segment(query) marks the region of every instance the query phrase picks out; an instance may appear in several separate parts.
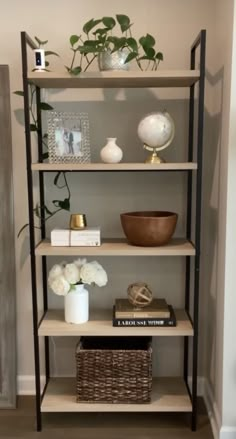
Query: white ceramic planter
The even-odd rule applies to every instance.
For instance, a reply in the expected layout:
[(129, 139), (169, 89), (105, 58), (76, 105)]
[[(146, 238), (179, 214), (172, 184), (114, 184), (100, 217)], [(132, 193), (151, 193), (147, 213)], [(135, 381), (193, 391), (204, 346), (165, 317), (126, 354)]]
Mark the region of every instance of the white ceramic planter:
[(79, 324), (87, 322), (89, 318), (89, 295), (88, 290), (86, 290), (83, 284), (79, 284), (81, 285), (76, 285), (74, 289), (65, 296), (65, 322), (70, 323)]

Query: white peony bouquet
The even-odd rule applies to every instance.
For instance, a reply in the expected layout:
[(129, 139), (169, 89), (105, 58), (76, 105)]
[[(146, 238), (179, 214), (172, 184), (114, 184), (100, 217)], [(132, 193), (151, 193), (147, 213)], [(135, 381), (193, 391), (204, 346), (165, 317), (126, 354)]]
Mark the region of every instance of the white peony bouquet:
[(71, 263), (66, 264), (66, 263), (57, 264), (53, 266), (49, 273), (48, 279), (48, 283), (50, 287), (55, 294), (64, 296), (66, 295), (75, 288), (75, 285), (82, 284), (95, 284), (100, 287), (107, 285), (107, 275), (105, 271), (101, 265), (96, 261), (89, 262), (85, 259), (79, 259)]

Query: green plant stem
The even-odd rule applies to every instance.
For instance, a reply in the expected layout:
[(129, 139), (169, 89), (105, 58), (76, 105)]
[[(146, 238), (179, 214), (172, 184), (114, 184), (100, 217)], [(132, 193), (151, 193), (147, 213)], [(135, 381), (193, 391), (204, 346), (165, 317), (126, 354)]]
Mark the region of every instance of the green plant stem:
[(92, 63), (97, 56), (98, 55), (94, 55), (93, 57), (88, 63), (85, 69), (84, 68), (84, 72), (86, 72), (88, 68)]
[(145, 70), (147, 71), (149, 69), (150, 65), (150, 61), (149, 59), (147, 66)]
[[(24, 225), (19, 231), (17, 235), (17, 237), (18, 239), (20, 235), (25, 228), (29, 226), (29, 223), (28, 223)], [(40, 230), (41, 228), (42, 227), (35, 226), (33, 227)]]
[(160, 61), (159, 59), (157, 63), (155, 59), (155, 67), (156, 65), (155, 69), (156, 71), (159, 65)]
[(73, 68), (73, 67), (75, 59), (76, 54), (76, 50), (73, 49), (73, 55), (71, 64), (70, 69), (71, 71)]
[[(60, 189), (62, 189), (66, 187), (68, 192), (68, 198), (70, 201), (71, 195), (71, 194), (69, 186), (67, 181), (66, 172), (64, 172), (62, 173), (64, 178), (65, 184), (64, 184), (61, 186), (60, 187), (58, 183), (55, 185)], [(61, 172), (60, 170), (59, 174)]]
[[(38, 131), (38, 122), (34, 115), (33, 108), (34, 94), (35, 96), (36, 89), (32, 87), (32, 84), (30, 87), (31, 96), (30, 99), (30, 104), (29, 109), (31, 117), (36, 127), (37, 133)], [(48, 149), (48, 145), (47, 144), (43, 139), (43, 136), (42, 138), (42, 142), (44, 146)]]
[(136, 57), (136, 60), (137, 64), (141, 71), (143, 71), (143, 70), (142, 66), (140, 62)]
[(68, 193), (68, 198), (70, 201), (71, 196), (71, 192), (67, 181), (66, 172), (63, 172), (63, 175), (67, 189)]

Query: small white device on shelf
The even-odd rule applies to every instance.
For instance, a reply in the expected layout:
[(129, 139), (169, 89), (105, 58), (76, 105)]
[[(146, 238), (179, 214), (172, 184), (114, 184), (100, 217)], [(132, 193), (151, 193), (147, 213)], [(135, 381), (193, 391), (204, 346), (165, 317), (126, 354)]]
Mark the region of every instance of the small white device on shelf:
[(45, 71), (45, 50), (43, 49), (35, 49), (34, 52), (35, 60), (34, 69), (38, 71)]

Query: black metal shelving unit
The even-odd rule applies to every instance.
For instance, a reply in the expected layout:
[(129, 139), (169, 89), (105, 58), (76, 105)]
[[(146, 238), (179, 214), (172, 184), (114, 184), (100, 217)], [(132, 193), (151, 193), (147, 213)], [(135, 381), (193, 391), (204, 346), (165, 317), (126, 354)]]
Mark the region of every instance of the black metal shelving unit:
[[(192, 404), (192, 411), (191, 424), (192, 430), (196, 430), (197, 424), (197, 391), (198, 335), (199, 289), (201, 241), (201, 205), (202, 183), (203, 137), (204, 112), (205, 53), (206, 49), (206, 31), (202, 30), (197, 37), (191, 48), (190, 70), (195, 70), (198, 56), (200, 71), (198, 80), (190, 85), (189, 106), (188, 161), (192, 162), (196, 154), (197, 169), (179, 170), (188, 174), (187, 183), (187, 224), (186, 237), (190, 242), (194, 242), (195, 250), (195, 256), (186, 256), (185, 301), (185, 308), (193, 327), (193, 344), (191, 354), (189, 350), (190, 337), (184, 335), (184, 349), (183, 376)], [(25, 133), (27, 168), (28, 202), (30, 241), (31, 275), (33, 316), (34, 344), (36, 391), (36, 410), (37, 432), (42, 430), (42, 419), (41, 404), (44, 398), (50, 378), (49, 349), (49, 337), (45, 335), (45, 366), (46, 382), (42, 394), (40, 387), (40, 368), (39, 327), (48, 309), (47, 288), (47, 255), (42, 255), (42, 273), (43, 295), (44, 315), (39, 323), (38, 310), (36, 264), (34, 222), (33, 177), (30, 122), (29, 86), (32, 82), (28, 75), (28, 48), (33, 50), (37, 48), (35, 44), (26, 32), (21, 32), (21, 38), (23, 81), (24, 99)], [(38, 163), (43, 163), (42, 132), (42, 123), (40, 107), (41, 94), (39, 85), (35, 85), (36, 89), (36, 96), (38, 131)], [(50, 172), (54, 171), (46, 168), (39, 170), (39, 187), (40, 205), (44, 205), (44, 172)], [(44, 240), (46, 236), (44, 217), (44, 211), (41, 211), (41, 239)], [(190, 389), (188, 382), (190, 353), (192, 357), (192, 385)], [(193, 296), (193, 315), (190, 317), (190, 300)], [(196, 201), (193, 206), (192, 198), (194, 186), (196, 190)], [(196, 223), (194, 229), (192, 228), (193, 212), (196, 216)], [(191, 269), (191, 261), (194, 257), (194, 270)], [(191, 279), (194, 275), (193, 286), (193, 291), (191, 291)], [(193, 186), (193, 178), (196, 178), (196, 184)], [(196, 93), (196, 84), (198, 84), (198, 93)], [(195, 107), (198, 111), (195, 116)]]

